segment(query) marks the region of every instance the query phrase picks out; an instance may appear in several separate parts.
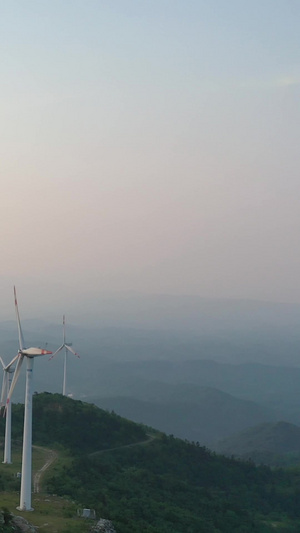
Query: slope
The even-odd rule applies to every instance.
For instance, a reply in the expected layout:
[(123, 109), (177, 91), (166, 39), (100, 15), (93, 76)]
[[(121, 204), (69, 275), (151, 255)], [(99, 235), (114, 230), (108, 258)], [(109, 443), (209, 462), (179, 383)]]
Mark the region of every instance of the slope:
[[(200, 387), (195, 385), (183, 384), (172, 385), (155, 382), (146, 382), (142, 380), (139, 387), (144, 389), (143, 395), (152, 399), (147, 401), (131, 397), (93, 397), (89, 399), (101, 408), (113, 410), (119, 414), (136, 422), (149, 425), (167, 433), (193, 441), (198, 441), (203, 445), (213, 447), (218, 440), (238, 431), (263, 422), (276, 420), (276, 414), (270, 409), (261, 406), (253, 402), (240, 399), (211, 387)], [(138, 392), (136, 386), (131, 388), (133, 394)]]
[[(59, 394), (42, 393), (33, 395), (33, 444), (49, 447), (58, 445), (70, 450), (73, 454), (88, 453), (102, 449), (114, 447), (147, 439), (145, 430), (140, 426), (115, 414), (110, 414), (90, 404), (79, 401), (75, 401)], [(22, 439), (24, 404), (15, 404), (13, 409), (12, 439)], [(4, 419), (0, 417), (0, 432), (4, 434)]]
[[(34, 444), (58, 445), (68, 450), (69, 461), (58, 463), (46, 472), (44, 481), (50, 494), (67, 495), (84, 506), (96, 509), (98, 516), (112, 520), (118, 533), (205, 533), (271, 533), (275, 529), (290, 533), (300, 531), (300, 483), (299, 472), (273, 471), (266, 467), (256, 467), (251, 463), (244, 463), (216, 455), (205, 448), (157, 433), (154, 440), (145, 442), (145, 429), (114, 414), (108, 413), (92, 405), (60, 396), (45, 393), (34, 396), (35, 427), (34, 432)], [(20, 427), (15, 436), (20, 438), (21, 424), (17, 422), (22, 407), (17, 405), (14, 410), (14, 425)], [(104, 453), (92, 454), (97, 449), (104, 450), (108, 443), (112, 449)], [(137, 445), (128, 447), (129, 442)], [(143, 443), (138, 440), (142, 435)], [(75, 423), (76, 431), (72, 430)]]
[(269, 464), (285, 464), (293, 462), (298, 463), (300, 458), (300, 427), (286, 422), (281, 421), (276, 423), (264, 423), (233, 435), (217, 443), (217, 447), (218, 452), (243, 458), (251, 458), (257, 462), (263, 462)]

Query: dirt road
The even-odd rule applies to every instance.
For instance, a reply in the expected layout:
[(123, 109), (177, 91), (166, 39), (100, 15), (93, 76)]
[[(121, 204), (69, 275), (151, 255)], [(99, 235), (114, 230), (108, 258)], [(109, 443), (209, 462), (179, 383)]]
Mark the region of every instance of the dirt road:
[(44, 473), (56, 459), (57, 459), (58, 455), (54, 450), (45, 448), (38, 446), (33, 446), (33, 448), (39, 449), (44, 451), (46, 456), (46, 460), (44, 464), (34, 475), (33, 479), (33, 483), (34, 493), (39, 493), (40, 491), (41, 480), (42, 476)]
[(148, 439), (140, 441), (112, 448), (108, 448), (94, 452), (88, 454), (90, 457), (105, 453), (105, 452), (109, 452), (122, 449), (123, 448), (128, 448), (136, 446), (145, 445), (150, 443), (155, 439), (158, 437), (151, 435), (147, 435)]

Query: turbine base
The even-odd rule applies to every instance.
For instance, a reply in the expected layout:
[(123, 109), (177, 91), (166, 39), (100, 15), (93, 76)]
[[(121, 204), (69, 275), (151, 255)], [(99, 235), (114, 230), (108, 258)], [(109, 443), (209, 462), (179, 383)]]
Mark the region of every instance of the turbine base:
[(24, 507), (19, 506), (15, 508), (19, 511), (27, 512), (28, 511), (34, 511), (34, 508), (27, 509)]

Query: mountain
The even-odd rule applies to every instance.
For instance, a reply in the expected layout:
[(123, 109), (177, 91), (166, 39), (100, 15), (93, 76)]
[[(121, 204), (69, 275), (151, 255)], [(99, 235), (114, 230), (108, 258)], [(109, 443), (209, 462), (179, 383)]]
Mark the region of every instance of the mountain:
[[(145, 434), (145, 429), (114, 414), (110, 414), (90, 404), (64, 397), (58, 394), (42, 393), (33, 396), (33, 443), (57, 448), (60, 458), (56, 465), (45, 474), (47, 492), (59, 496), (68, 496), (85, 508), (94, 508), (98, 516), (112, 520), (118, 533), (181, 533), (271, 533), (275, 530), (293, 533), (300, 530), (299, 487), (298, 472), (272, 470), (266, 466), (255, 467), (251, 462), (243, 462), (217, 455), (206, 448), (177, 439), (151, 430), (151, 438)], [(22, 431), (22, 405), (13, 405), (14, 440), (19, 439)], [(4, 478), (0, 473), (0, 489), (5, 490), (6, 480), (13, 479), (7, 472)]]
[(266, 423), (258, 425), (224, 439), (218, 443), (216, 447), (218, 452), (243, 458), (251, 458), (257, 462), (264, 462), (268, 464), (283, 464), (300, 459), (300, 427), (283, 421), (273, 423)]
[[(144, 387), (145, 395), (152, 401), (141, 400), (131, 397), (107, 397), (103, 398), (91, 397), (90, 401), (103, 408), (111, 410), (136, 422), (143, 423), (175, 436), (197, 442), (210, 447), (214, 447), (216, 441), (235, 432), (255, 424), (276, 419), (276, 415), (270, 409), (264, 408), (253, 402), (240, 399), (216, 389), (189, 385), (165, 385), (153, 381), (153, 390), (142, 382), (139, 387)], [(132, 393), (137, 393), (137, 387), (133, 388)]]
[[(115, 414), (110, 414), (90, 404), (79, 401), (74, 401), (59, 394), (42, 393), (33, 395), (33, 442), (44, 446), (53, 445), (58, 443), (74, 454), (81, 453), (89, 453), (107, 448), (129, 444), (147, 439), (146, 431), (140, 426)], [(12, 439), (17, 440), (22, 439), (24, 408), (24, 404), (12, 404)], [(5, 418), (0, 417), (0, 432), (4, 433)]]
[[(145, 401), (155, 401), (156, 397), (161, 398), (162, 391), (169, 391), (170, 387), (181, 387), (182, 401), (189, 390), (184, 387), (196, 386), (216, 389), (241, 399), (255, 402), (268, 410), (276, 413), (277, 420), (283, 419), (296, 424), (300, 421), (300, 407), (298, 399), (298, 391), (300, 379), (300, 368), (279, 366), (273, 366), (256, 363), (233, 364), (223, 363), (212, 360), (195, 359), (180, 361), (160, 360), (107, 362), (102, 364), (96, 379), (91, 379), (91, 385), (90, 389), (93, 393), (93, 397), (105, 397), (128, 396)], [(91, 393), (82, 397), (91, 397)]]
[[(253, 301), (249, 300), (211, 299), (188, 295), (154, 295), (127, 293), (111, 294), (94, 294), (78, 295), (78, 299), (68, 293), (64, 299), (60, 292), (57, 302), (50, 297), (45, 308), (43, 295), (39, 293), (33, 301), (31, 292), (24, 293), (21, 299), (27, 308), (20, 308), (25, 338), (28, 343), (48, 343), (50, 348), (61, 343), (61, 315), (66, 313), (67, 323), (67, 334), (82, 354), (93, 353), (101, 358), (134, 359), (179, 359), (210, 358), (233, 363), (252, 361), (274, 364), (298, 365), (299, 359), (300, 330), (300, 306), (295, 304)], [(0, 322), (0, 353), (8, 354), (12, 348), (14, 355), (17, 344), (17, 329), (13, 320)], [(7, 316), (8, 304), (1, 303), (0, 316)], [(8, 317), (14, 318), (13, 301), (11, 301), (11, 312)]]
[[(298, 399), (298, 393), (300, 378), (300, 369), (295, 367), (273, 366), (257, 363), (231, 364), (207, 359), (177, 360), (152, 359), (140, 360), (110, 360), (97, 355), (100, 351), (82, 354), (74, 341), (73, 346), (80, 354), (80, 359), (73, 357), (71, 353), (68, 358), (68, 391), (72, 393), (73, 398), (94, 402), (98, 405), (115, 411), (133, 420), (155, 426), (165, 432), (213, 446), (216, 441), (248, 427), (264, 422), (284, 420), (296, 424), (300, 423), (300, 405)], [(50, 362), (46, 356), (38, 359), (35, 366), (34, 390), (38, 392), (44, 391), (57, 392), (62, 390), (63, 366), (63, 358), (60, 354)], [(15, 399), (20, 402), (24, 396), (24, 372), (23, 370), (15, 392)], [(205, 389), (207, 394), (210, 389), (215, 391), (215, 398), (202, 396)], [(161, 403), (161, 410), (156, 404)], [(222, 393), (229, 396), (221, 397)]]

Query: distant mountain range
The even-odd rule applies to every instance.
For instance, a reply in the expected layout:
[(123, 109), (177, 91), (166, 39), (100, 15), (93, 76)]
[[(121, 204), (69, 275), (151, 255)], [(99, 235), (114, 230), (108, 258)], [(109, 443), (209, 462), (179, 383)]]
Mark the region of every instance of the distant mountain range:
[(267, 420), (276, 420), (276, 414), (270, 410), (250, 401), (242, 400), (216, 389), (189, 385), (165, 386), (154, 382), (153, 396), (157, 395), (152, 401), (137, 399), (133, 397), (107, 397), (103, 398), (89, 397), (90, 401), (102, 408), (113, 410), (122, 416), (137, 422), (141, 422), (178, 437), (187, 439), (213, 448), (218, 440), (240, 430)]
[[(82, 299), (77, 317), (85, 315), (82, 326), (74, 326), (67, 314), (67, 339), (80, 355), (80, 359), (68, 357), (68, 392), (75, 398), (90, 399), (129, 418), (150, 424), (181, 437), (213, 445), (217, 440), (258, 423), (284, 420), (296, 424), (300, 423), (299, 383), (300, 379), (300, 305), (230, 300), (208, 300), (196, 296), (138, 295), (129, 293), (121, 295), (103, 295)], [(54, 351), (62, 342), (62, 329), (61, 318), (54, 322), (24, 318), (22, 322), (26, 344), (44, 347)], [(43, 356), (36, 361), (34, 386), (36, 391), (62, 392), (63, 357), (62, 353), (51, 361)], [(16, 323), (12, 321), (0, 322), (0, 355), (8, 362), (16, 353), (18, 344)], [(14, 402), (24, 399), (24, 381), (22, 375), (14, 394)], [(92, 314), (91, 327), (86, 326)], [(74, 318), (74, 313), (67, 309)]]
[(180, 395), (182, 401), (189, 401), (189, 397), (192, 393), (192, 385), (200, 387), (211, 387), (241, 399), (255, 402), (269, 411), (275, 413), (277, 420), (285, 420), (297, 424), (300, 420), (299, 386), (300, 380), (300, 368), (272, 366), (254, 363), (234, 365), (199, 359), (200, 360), (174, 361), (133, 361), (105, 363), (97, 374), (97, 379), (90, 378), (93, 383), (89, 396), (107, 397), (128, 396), (145, 401), (154, 401), (158, 399), (174, 399), (174, 395)]
[[(34, 341), (54, 343), (61, 339), (61, 315), (66, 314), (69, 333), (73, 342), (80, 342), (80, 348), (89, 352), (92, 346), (104, 349), (109, 349), (109, 356), (117, 357), (128, 356), (131, 350), (131, 358), (175, 358), (212, 357), (219, 360), (237, 362), (250, 360), (271, 363), (300, 364), (300, 305), (287, 303), (264, 302), (247, 300), (211, 299), (188, 295), (152, 295), (132, 293), (91, 293), (74, 295), (65, 293), (65, 302), (60, 295), (57, 301), (51, 297), (45, 306), (42, 295), (38, 294), (33, 302), (24, 288), (25, 295), (21, 293), (20, 302), (20, 310), (26, 339), (30, 340), (32, 334)], [(0, 351), (5, 355), (5, 342), (17, 338), (12, 300), (10, 314), (7, 310), (7, 304), (1, 311), (1, 315), (11, 316), (11, 320), (0, 323)], [(71, 324), (79, 325), (74, 328)]]
[(286, 422), (281, 421), (274, 423), (264, 423), (235, 434), (219, 442), (216, 447), (218, 452), (231, 456), (233, 455), (245, 459), (250, 458), (259, 463), (272, 464), (288, 464), (294, 462), (299, 463), (300, 457), (300, 427)]

